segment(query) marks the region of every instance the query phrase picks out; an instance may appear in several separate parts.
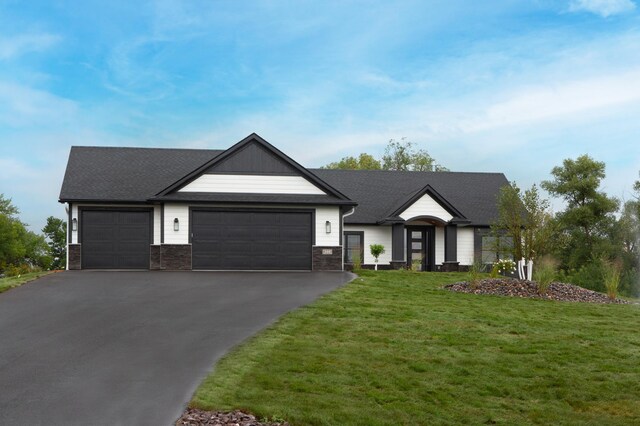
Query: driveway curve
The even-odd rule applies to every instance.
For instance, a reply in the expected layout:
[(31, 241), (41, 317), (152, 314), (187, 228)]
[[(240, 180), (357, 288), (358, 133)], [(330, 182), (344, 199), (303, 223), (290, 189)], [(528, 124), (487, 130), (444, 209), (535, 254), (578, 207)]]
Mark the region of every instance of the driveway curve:
[(198, 385), (218, 359), (240, 342), (267, 326), (286, 312), (310, 302), (349, 281), (354, 275), (338, 272), (134, 272), (71, 271), (49, 275), (0, 295), (0, 424), (61, 425), (170, 425), (178, 418)]

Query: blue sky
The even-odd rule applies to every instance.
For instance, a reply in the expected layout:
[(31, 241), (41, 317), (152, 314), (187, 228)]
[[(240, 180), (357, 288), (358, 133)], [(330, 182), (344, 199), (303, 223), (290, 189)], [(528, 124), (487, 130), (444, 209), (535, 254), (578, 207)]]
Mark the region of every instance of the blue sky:
[(345, 1), (293, 2), (177, 1), (147, 2), (115, 1), (0, 2), (0, 192), (12, 198), (34, 230), (39, 231), (48, 215), (64, 216), (64, 207), (56, 202), (71, 145), (225, 148), (255, 131), (307, 167), (317, 167), (347, 155), (365, 152), (380, 155), (389, 139), (405, 137), (427, 150), (440, 163), (456, 171), (501, 171), (524, 188), (549, 177), (549, 170), (564, 159), (586, 153), (607, 164), (606, 192), (628, 200), (640, 167), (640, 10), (633, 0), (431, 1)]

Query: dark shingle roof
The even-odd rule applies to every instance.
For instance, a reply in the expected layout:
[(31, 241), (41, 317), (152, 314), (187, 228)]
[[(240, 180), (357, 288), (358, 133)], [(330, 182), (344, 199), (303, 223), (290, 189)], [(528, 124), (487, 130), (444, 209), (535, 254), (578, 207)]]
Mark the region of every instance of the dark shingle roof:
[[(158, 193), (223, 152), (222, 150), (137, 148), (93, 147), (72, 147), (60, 195), (60, 201), (129, 202), (144, 202), (151, 200), (194, 202), (244, 202), (271, 203), (275, 202), (341, 204), (346, 203), (333, 196), (289, 195), (172, 193), (156, 198)], [(345, 218), (345, 223), (362, 224), (374, 224), (385, 219), (428, 184), (475, 225), (489, 225), (496, 216), (496, 197), (500, 188), (509, 183), (503, 173), (417, 172), (332, 170), (313, 169), (309, 171), (354, 201), (358, 204), (355, 213)]]
[(503, 173), (441, 172), (414, 172), (312, 169), (309, 170), (359, 204), (354, 214), (345, 218), (345, 223), (360, 224), (376, 223), (386, 218), (428, 184), (448, 201), (475, 225), (490, 225), (497, 216), (496, 198), (501, 187), (509, 183)]
[(268, 194), (226, 193), (210, 193), (188, 192), (175, 192), (167, 195), (149, 198), (152, 201), (161, 201), (168, 202), (172, 201), (181, 202), (209, 202), (232, 203), (255, 203), (276, 204), (281, 203), (304, 204), (308, 205), (317, 204), (336, 204), (334, 205), (349, 204), (354, 204), (330, 195), (309, 195), (287, 194)]
[(138, 148), (105, 147), (72, 147), (70, 153), (66, 171), (59, 199), (63, 201), (119, 201), (142, 202), (156, 194), (193, 170), (223, 152), (223, 150)]

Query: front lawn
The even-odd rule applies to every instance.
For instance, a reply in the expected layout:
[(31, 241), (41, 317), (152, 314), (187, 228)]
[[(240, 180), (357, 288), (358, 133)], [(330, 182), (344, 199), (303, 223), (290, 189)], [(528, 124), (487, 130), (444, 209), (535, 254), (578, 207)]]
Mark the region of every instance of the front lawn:
[(360, 278), (311, 305), (288, 314), (271, 327), (242, 345), (216, 365), (215, 370), (198, 389), (191, 403), (194, 407), (216, 410), (243, 409), (264, 418), (285, 419), (296, 425), (500, 424), (530, 423), (557, 424), (638, 424), (640, 420), (640, 307), (636, 305), (609, 305), (560, 302), (455, 293), (440, 288), (445, 284), (466, 279), (464, 274), (446, 273), (418, 273), (395, 271), (365, 271)]
[(24, 274), (19, 276), (9, 277), (0, 278), (0, 293), (1, 293), (15, 287), (17, 287), (28, 282), (36, 279), (48, 274), (53, 271), (41, 271), (39, 272), (35, 272)]

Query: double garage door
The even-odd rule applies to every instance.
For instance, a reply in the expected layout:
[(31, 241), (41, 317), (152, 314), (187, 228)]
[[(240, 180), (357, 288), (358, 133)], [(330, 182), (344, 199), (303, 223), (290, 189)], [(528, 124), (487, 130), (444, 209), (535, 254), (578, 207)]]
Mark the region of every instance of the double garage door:
[[(204, 210), (193, 209), (191, 217), (192, 269), (216, 270), (311, 270), (312, 212), (286, 211), (254, 211)], [(152, 241), (152, 217), (150, 210), (81, 210), (82, 269), (149, 269), (150, 245)]]
[(228, 211), (198, 210), (194, 209), (191, 216), (192, 224), (192, 269), (227, 270), (311, 270), (312, 218), (311, 212), (271, 211)]

